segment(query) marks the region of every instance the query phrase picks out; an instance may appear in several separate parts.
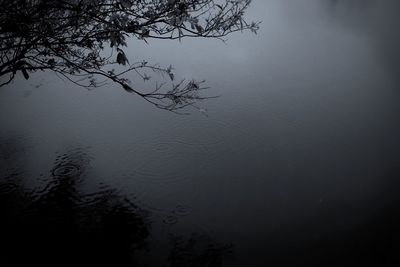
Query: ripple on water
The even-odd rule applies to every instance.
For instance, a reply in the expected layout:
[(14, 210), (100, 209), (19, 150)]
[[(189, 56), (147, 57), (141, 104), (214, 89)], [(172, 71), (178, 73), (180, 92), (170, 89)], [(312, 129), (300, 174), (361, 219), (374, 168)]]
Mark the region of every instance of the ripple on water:
[(178, 217), (173, 215), (168, 215), (163, 218), (163, 223), (168, 225), (172, 225), (177, 223), (178, 221)]
[(64, 165), (56, 166), (53, 170), (52, 172), (53, 176), (58, 177), (74, 177), (79, 175), (80, 173), (80, 167), (73, 164), (66, 164)]
[(0, 195), (5, 194), (11, 193), (12, 192), (16, 190), (18, 186), (16, 185), (18, 184), (12, 183), (3, 183), (5, 184), (0, 184)]
[[(255, 144), (256, 148), (260, 140), (254, 138), (250, 138), (252, 131), (248, 129), (244, 129), (240, 124), (223, 120), (210, 118), (202, 123), (194, 124), (194, 123), (178, 121), (175, 127), (169, 127), (174, 131), (165, 130), (151, 140), (151, 144), (155, 144), (161, 146), (159, 150), (166, 153), (168, 148), (169, 155), (186, 155), (182, 160), (190, 159), (190, 162), (195, 162), (204, 166), (209, 166), (208, 164), (216, 162), (224, 162), (227, 155), (238, 158), (244, 153), (248, 153), (250, 148), (249, 145)], [(171, 147), (166, 147), (168, 141), (171, 145)], [(173, 152), (170, 148), (175, 149)], [(181, 166), (185, 166), (183, 163)]]
[(178, 216), (185, 216), (189, 214), (190, 212), (190, 208), (188, 206), (182, 205), (177, 205), (173, 211), (174, 214)]

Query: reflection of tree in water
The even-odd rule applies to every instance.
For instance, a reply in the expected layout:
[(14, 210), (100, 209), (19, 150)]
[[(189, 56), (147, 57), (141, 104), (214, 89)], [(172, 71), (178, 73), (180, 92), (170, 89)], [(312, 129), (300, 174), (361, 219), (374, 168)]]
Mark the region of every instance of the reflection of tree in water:
[(171, 267), (180, 267), (191, 266), (195, 267), (206, 266), (213, 267), (222, 265), (223, 257), (224, 255), (232, 252), (232, 245), (223, 245), (215, 243), (210, 240), (205, 236), (194, 234), (187, 240), (182, 237), (175, 237), (172, 239), (173, 247), (169, 255), (168, 260)]
[[(13, 136), (11, 137), (0, 139), (0, 213), (0, 228), (3, 223), (7, 222), (8, 217), (2, 215), (6, 213), (10, 215), (15, 213), (16, 211), (23, 203), (21, 199), (24, 193), (18, 185), (22, 182), (21, 177), (25, 171), (26, 161), (24, 154), (26, 150), (26, 140), (17, 136)], [(8, 204), (12, 202), (12, 206)], [(1, 228), (2, 231), (5, 228)]]
[(118, 195), (114, 190), (108, 188), (93, 194), (84, 194), (79, 191), (79, 185), (89, 162), (84, 153), (78, 153), (74, 155), (67, 155), (55, 161), (55, 166), (51, 173), (51, 179), (40, 192), (27, 192), (19, 185), (12, 191), (1, 195), (2, 199), (7, 200), (7, 206), (12, 210), (20, 210), (13, 214), (2, 209), (2, 215), (7, 219), (2, 227), (3, 235), (3, 243), (6, 247), (6, 253), (13, 265), (28, 264), (51, 265), (68, 264), (72, 266), (77, 264), (130, 266), (136, 262), (130, 257), (135, 249), (144, 248), (149, 226), (146, 222), (146, 213), (132, 203), (128, 199)]
[[(41, 266), (58, 266), (62, 265), (75, 266), (143, 266), (135, 258), (135, 251), (149, 249), (147, 239), (149, 235), (150, 225), (148, 218), (149, 213), (139, 208), (126, 197), (119, 195), (116, 191), (105, 186), (96, 192), (91, 194), (81, 192), (80, 188), (90, 165), (90, 157), (79, 148), (57, 158), (50, 173), (50, 178), (44, 187), (39, 190), (28, 190), (24, 188), (23, 181), (24, 175), (17, 177), (10, 177), (15, 181), (10, 189), (4, 190), (9, 187), (10, 182), (1, 169), (0, 192), (0, 214), (2, 219), (0, 223), (1, 245), (1, 257), (0, 264), (7, 266), (22, 266), (26, 265)], [(194, 235), (185, 243), (179, 238), (174, 239), (173, 246), (168, 259), (170, 266), (219, 266), (222, 261), (222, 257), (228, 248), (214, 243), (210, 240)], [(16, 158), (12, 156), (7, 158), (1, 158), (2, 164), (7, 165), (7, 161)]]

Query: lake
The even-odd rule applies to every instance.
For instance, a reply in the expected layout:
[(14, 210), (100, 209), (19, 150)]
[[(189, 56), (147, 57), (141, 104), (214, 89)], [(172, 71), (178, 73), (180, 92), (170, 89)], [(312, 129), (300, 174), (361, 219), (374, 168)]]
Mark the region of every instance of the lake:
[[(174, 66), (178, 78), (206, 80), (207, 94), (220, 97), (199, 102), (189, 115), (179, 115), (159, 109), (111, 84), (88, 91), (61, 80), (51, 73), (38, 74), (27, 81), (20, 78), (0, 90), (0, 187), (2, 258), (15, 264), (71, 265), (146, 266), (396, 266), (400, 264), (399, 252), (400, 172), (400, 71), (399, 0), (267, 0), (255, 0), (248, 11), (248, 18), (263, 21), (258, 34), (238, 33), (228, 36), (226, 43), (208, 39), (186, 39), (179, 41), (151, 41), (147, 44), (136, 40), (129, 41), (128, 58)], [(152, 74), (154, 81), (162, 81), (162, 77)], [(142, 86), (155, 86), (150, 81)]]

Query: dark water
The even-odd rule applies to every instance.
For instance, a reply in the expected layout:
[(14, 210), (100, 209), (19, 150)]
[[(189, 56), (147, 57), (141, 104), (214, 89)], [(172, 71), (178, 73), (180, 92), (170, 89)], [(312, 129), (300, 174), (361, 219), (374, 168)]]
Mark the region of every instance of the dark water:
[(210, 40), (186, 40), (181, 43), (171, 42), (132, 43), (130, 57), (174, 65), (179, 75), (207, 80), (211, 94), (223, 96), (198, 105), (208, 113), (195, 112), (189, 116), (180, 116), (161, 111), (111, 85), (92, 91), (72, 87), (51, 75), (39, 75), (28, 81), (19, 80), (0, 91), (0, 196), (1, 266), (20, 266), (36, 264), (40, 266), (80, 265), (133, 266), (399, 266), (400, 158), (400, 40), (398, 32), (398, 0), (341, 0), (259, 1), (253, 3), (248, 16), (264, 21), (257, 36), (245, 33), (231, 36), (227, 44)]

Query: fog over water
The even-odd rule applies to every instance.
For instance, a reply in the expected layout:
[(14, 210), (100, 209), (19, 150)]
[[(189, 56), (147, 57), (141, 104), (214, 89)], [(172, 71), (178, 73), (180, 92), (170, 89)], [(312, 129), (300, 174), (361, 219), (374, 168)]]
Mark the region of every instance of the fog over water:
[[(192, 115), (178, 115), (158, 109), (112, 84), (89, 91), (64, 82), (51, 73), (38, 73), (28, 80), (20, 78), (0, 91), (0, 194), (2, 213), (12, 221), (27, 215), (24, 226), (44, 221), (43, 214), (54, 214), (55, 221), (75, 218), (85, 226), (71, 229), (68, 223), (55, 224), (72, 232), (85, 232), (93, 217), (104, 218), (103, 210), (115, 215), (109, 225), (97, 227), (95, 233), (104, 231), (115, 237), (113, 227), (121, 227), (121, 236), (134, 229), (129, 245), (135, 244), (135, 250), (127, 250), (138, 265), (147, 263), (151, 266), (235, 266), (398, 266), (399, 223), (400, 133), (400, 40), (398, 28), (400, 2), (395, 0), (254, 0), (248, 12), (248, 18), (262, 21), (259, 34), (237, 33), (227, 37), (227, 42), (207, 39), (186, 39), (181, 42), (152, 40), (148, 44), (135, 40), (130, 41), (127, 51), (128, 59), (174, 66), (178, 78), (204, 79), (209, 87), (207, 94), (221, 96), (197, 104), (206, 114), (190, 108)], [(116, 255), (125, 249), (123, 238), (112, 240), (121, 245)], [(155, 83), (137, 81), (150, 89)], [(220, 259), (209, 265), (200, 265), (210, 259)], [(40, 230), (30, 240), (41, 239)], [(91, 253), (108, 249), (93, 247)], [(163, 78), (151, 73), (154, 82)], [(71, 239), (80, 241), (81, 236), (73, 235)], [(5, 233), (10, 225), (0, 226)], [(190, 240), (197, 240), (193, 250)]]

